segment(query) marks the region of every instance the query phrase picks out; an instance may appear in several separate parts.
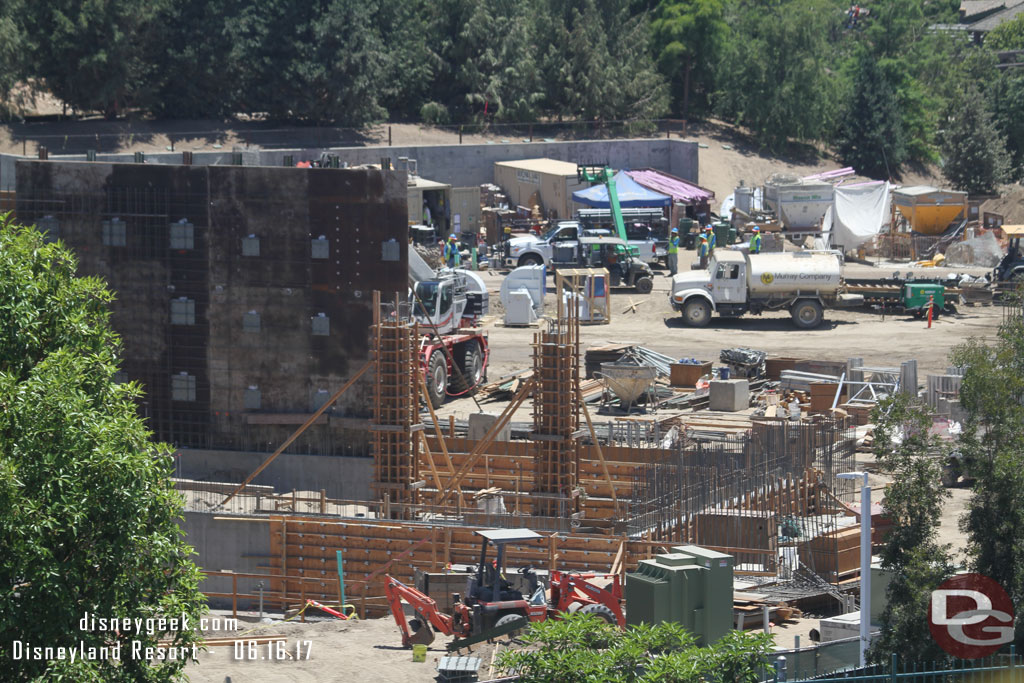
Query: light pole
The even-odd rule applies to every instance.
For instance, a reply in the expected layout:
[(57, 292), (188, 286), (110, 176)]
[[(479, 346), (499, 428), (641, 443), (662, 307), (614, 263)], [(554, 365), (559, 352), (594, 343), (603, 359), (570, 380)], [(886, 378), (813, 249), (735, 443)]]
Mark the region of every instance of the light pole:
[(836, 474), (837, 478), (854, 480), (862, 478), (863, 484), (861, 490), (860, 508), (861, 514), (861, 548), (860, 571), (860, 642), (859, 659), (860, 667), (867, 666), (866, 657), (869, 643), (870, 625), (871, 580), (870, 576), (872, 555), (871, 544), (871, 489), (868, 483), (868, 476), (866, 472), (848, 472)]

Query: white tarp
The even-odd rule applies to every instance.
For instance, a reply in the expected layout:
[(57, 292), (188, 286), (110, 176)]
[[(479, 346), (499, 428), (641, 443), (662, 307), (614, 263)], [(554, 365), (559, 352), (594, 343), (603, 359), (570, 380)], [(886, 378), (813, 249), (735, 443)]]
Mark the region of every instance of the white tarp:
[(870, 240), (881, 231), (882, 226), (888, 223), (890, 185), (884, 181), (845, 187), (841, 186), (835, 187), (832, 209), (832, 244), (849, 251), (859, 247)]

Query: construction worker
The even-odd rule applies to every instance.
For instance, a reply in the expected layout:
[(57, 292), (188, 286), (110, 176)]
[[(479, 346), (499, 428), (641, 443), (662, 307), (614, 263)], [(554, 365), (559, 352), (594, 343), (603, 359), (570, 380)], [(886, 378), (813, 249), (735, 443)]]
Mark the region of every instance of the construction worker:
[(670, 276), (674, 276), (677, 272), (678, 268), (678, 259), (679, 239), (678, 228), (672, 228), (668, 246), (668, 265), (670, 272)]
[(461, 255), (459, 251), (459, 247), (456, 236), (453, 232), (449, 237), (447, 242), (444, 247), (443, 254), (444, 261), (448, 267), (453, 268), (458, 267), (461, 262)]
[(750, 241), (749, 250), (749, 254), (757, 254), (761, 253), (762, 247), (762, 236), (761, 238), (759, 227), (756, 225), (753, 229), (753, 234)]
[(701, 234), (699, 240), (697, 248), (699, 258), (700, 268), (703, 269), (707, 268), (710, 249), (707, 231), (706, 233)]
[(708, 252), (709, 256), (714, 252), (716, 245), (716, 236), (713, 229), (710, 224), (706, 226), (705, 231), (707, 237), (708, 245)]
[(433, 226), (432, 219), (432, 215), (426, 199), (425, 198), (423, 202), (422, 217), (422, 224), (431, 227)]

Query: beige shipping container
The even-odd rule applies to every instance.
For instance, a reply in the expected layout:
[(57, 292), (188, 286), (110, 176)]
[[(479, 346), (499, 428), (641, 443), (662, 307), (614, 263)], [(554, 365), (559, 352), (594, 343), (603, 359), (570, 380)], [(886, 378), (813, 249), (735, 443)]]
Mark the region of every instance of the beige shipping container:
[(547, 217), (562, 219), (571, 219), (582, 205), (572, 201), (572, 192), (590, 187), (589, 183), (577, 181), (576, 164), (559, 160), (540, 158), (517, 161), (496, 162), (494, 168), (494, 183), (502, 188), (509, 196), (510, 208), (521, 206), (531, 209), (538, 197), (543, 214)]

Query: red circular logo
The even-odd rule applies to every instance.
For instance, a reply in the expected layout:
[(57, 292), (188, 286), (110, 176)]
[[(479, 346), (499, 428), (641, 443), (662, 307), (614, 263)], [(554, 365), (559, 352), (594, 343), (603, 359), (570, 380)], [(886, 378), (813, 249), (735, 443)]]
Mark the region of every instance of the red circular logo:
[(1003, 645), (1013, 641), (1014, 629), (1014, 613), (1012, 601), (1006, 592), (997, 582), (983, 575), (971, 573), (958, 575), (944, 582), (931, 593), (928, 615), (929, 628), (933, 638), (945, 652), (955, 657), (966, 659), (975, 659), (993, 654)]

